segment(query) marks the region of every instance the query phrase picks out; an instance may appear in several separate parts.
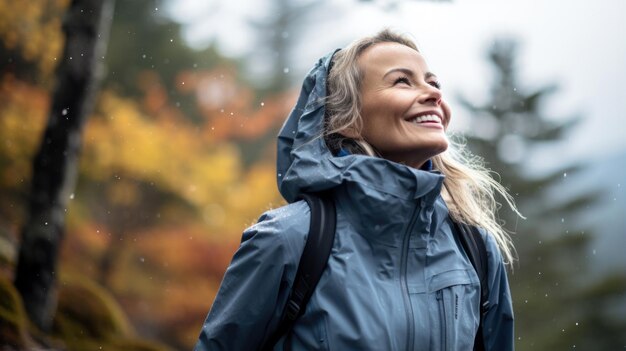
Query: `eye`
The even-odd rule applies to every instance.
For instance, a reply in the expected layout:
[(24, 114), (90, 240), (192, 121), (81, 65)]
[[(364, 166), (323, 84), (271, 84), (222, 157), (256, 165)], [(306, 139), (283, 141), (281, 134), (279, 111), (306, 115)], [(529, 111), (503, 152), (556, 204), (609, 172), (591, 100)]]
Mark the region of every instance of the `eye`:
[(441, 90), (441, 83), (437, 81), (432, 81), (430, 82), (429, 83), (429, 84), (437, 89)]
[(394, 85), (401, 83), (403, 83), (407, 85), (410, 85), (410, 82), (408, 78), (404, 76), (398, 78), (394, 81)]

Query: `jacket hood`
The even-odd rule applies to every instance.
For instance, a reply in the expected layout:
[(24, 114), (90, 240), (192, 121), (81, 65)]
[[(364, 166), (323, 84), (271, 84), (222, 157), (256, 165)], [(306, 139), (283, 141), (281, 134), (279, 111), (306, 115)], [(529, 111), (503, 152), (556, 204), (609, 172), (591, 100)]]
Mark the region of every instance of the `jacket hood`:
[(304, 80), (300, 94), (296, 104), (279, 132), (277, 144), (277, 180), (280, 193), (289, 203), (296, 201), (301, 193), (323, 191), (336, 187), (345, 182), (354, 182), (373, 190), (408, 200), (418, 198), (433, 192), (432, 200), (438, 195), (443, 181), (443, 176), (437, 172), (430, 172), (419, 170), (381, 158), (362, 155), (348, 155), (339, 157), (332, 154), (324, 141), (323, 132), (325, 109), (325, 100), (327, 93), (327, 78), (332, 57), (340, 49), (337, 49), (317, 61)]

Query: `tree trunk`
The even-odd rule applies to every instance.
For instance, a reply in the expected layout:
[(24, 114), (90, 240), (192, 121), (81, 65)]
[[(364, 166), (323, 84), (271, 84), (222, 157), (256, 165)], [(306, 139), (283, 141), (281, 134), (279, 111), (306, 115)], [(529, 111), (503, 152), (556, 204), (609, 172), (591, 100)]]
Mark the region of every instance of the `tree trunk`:
[(75, 185), (83, 125), (93, 107), (98, 84), (104, 72), (103, 61), (113, 14), (113, 0), (73, 0), (66, 15), (63, 26), (66, 37), (63, 57), (56, 71), (57, 82), (53, 94), (52, 107), (40, 147), (34, 159), (28, 213), (22, 232), (15, 277), (15, 286), (21, 295), (30, 319), (43, 331), (49, 330), (56, 307), (56, 268), (64, 230), (64, 222), (67, 204)]

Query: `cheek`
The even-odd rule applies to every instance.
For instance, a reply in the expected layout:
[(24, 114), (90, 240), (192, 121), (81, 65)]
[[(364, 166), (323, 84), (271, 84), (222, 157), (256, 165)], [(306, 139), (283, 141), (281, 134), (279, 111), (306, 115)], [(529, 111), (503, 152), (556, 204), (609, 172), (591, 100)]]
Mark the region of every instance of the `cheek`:
[(444, 101), (443, 101), (441, 106), (444, 115), (444, 119), (443, 123), (444, 125), (444, 129), (448, 130), (447, 129), (450, 123), (452, 114), (451, 115), (451, 110), (448, 104)]
[(392, 127), (393, 123), (397, 123), (398, 118), (396, 116), (401, 113), (398, 112), (399, 108), (394, 104), (389, 104), (382, 101), (376, 101), (376, 104), (370, 104), (362, 109), (361, 112), (363, 127), (362, 131), (365, 133), (375, 133), (388, 128)]

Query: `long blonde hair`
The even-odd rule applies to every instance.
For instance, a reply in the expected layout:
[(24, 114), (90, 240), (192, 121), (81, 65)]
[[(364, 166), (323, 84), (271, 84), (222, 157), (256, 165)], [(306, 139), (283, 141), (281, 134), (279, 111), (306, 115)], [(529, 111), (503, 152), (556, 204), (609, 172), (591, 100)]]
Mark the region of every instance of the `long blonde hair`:
[[(506, 263), (511, 264), (515, 258), (515, 250), (510, 236), (498, 221), (497, 212), (500, 205), (494, 195), (499, 194), (515, 213), (522, 217), (514, 203), (513, 199), (506, 189), (491, 176), (491, 172), (485, 168), (480, 158), (470, 154), (462, 143), (450, 143), (448, 150), (432, 158), (433, 168), (445, 175), (442, 196), (454, 220), (483, 228), (494, 238)], [(334, 55), (328, 77), (328, 95), (326, 99), (326, 112), (324, 138), (330, 149), (335, 152), (343, 147), (352, 153), (364, 154), (376, 157), (380, 156), (372, 146), (361, 138), (357, 140), (345, 137), (340, 132), (351, 129), (360, 132), (362, 128), (360, 90), (363, 74), (357, 62), (361, 54), (372, 45), (385, 42), (395, 42), (419, 51), (412, 39), (385, 29), (373, 36), (360, 39), (354, 42)]]

